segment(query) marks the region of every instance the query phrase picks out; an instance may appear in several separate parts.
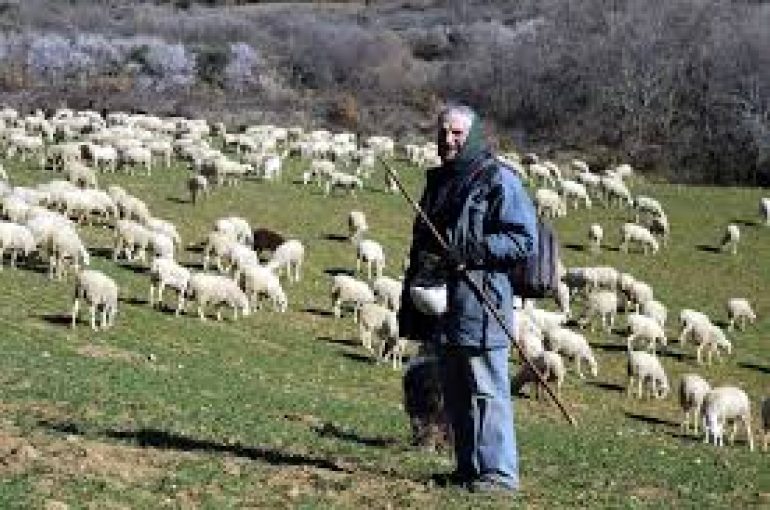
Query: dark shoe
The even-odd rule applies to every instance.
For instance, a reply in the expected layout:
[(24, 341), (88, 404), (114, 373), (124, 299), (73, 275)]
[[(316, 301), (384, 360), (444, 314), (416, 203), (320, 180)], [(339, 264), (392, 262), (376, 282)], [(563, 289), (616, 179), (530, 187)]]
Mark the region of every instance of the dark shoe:
[(501, 481), (489, 479), (478, 479), (471, 482), (469, 486), (469, 490), (474, 493), (503, 494), (514, 494), (517, 490), (517, 488), (503, 483)]
[(431, 475), (431, 481), (438, 487), (444, 488), (451, 487), (457, 487), (468, 488), (470, 483), (470, 477), (455, 471), (450, 473), (438, 473)]

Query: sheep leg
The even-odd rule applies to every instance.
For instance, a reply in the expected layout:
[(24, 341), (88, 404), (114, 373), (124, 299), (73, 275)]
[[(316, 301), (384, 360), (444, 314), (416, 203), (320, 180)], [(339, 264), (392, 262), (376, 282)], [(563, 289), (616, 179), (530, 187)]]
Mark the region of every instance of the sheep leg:
[(630, 375), (628, 379), (626, 393), (627, 397), (630, 397), (632, 393), (633, 383), (634, 377)]
[(637, 335), (634, 333), (633, 333), (628, 337), (627, 342), (627, 349), (628, 351), (632, 351), (633, 349), (633, 341), (636, 337)]
[(198, 314), (201, 321), (206, 321), (207, 319), (204, 314), (202, 304), (200, 303), (198, 303), (197, 308)]
[(79, 308), (79, 299), (75, 298), (71, 314), (71, 328), (74, 328), (76, 324), (77, 317)]
[(96, 316), (97, 312), (96, 308), (96, 304), (91, 304), (89, 308), (90, 316), (91, 327), (93, 331), (98, 331), (98, 329), (96, 323)]
[(696, 351), (696, 356), (697, 362), (698, 364), (702, 364), (702, 360), (701, 353), (704, 346), (704, 344), (700, 344), (702, 345), (699, 345)]
[(102, 329), (107, 329), (109, 325), (108, 316), (108, 307), (106, 304), (102, 306), (101, 317), (101, 321)]
[[(16, 269), (16, 259), (18, 254), (17, 250), (12, 250), (11, 253), (11, 262), (10, 264), (12, 269)], [(2, 259), (2, 251), (0, 251), (0, 259)]]
[(641, 399), (643, 398), (643, 388), (644, 378), (640, 376), (638, 378), (638, 398)]
[(155, 289), (154, 285), (151, 284), (149, 291), (149, 304), (151, 308), (154, 308), (154, 301)]
[(744, 415), (740, 417), (740, 418), (745, 428), (747, 440), (749, 447), (750, 451), (754, 450), (753, 436), (751, 431), (750, 422), (751, 420), (749, 415)]
[(175, 316), (179, 316), (180, 315), (180, 311), (184, 310), (185, 306), (184, 297), (184, 289), (183, 289), (179, 291), (178, 301), (177, 306), (175, 312)]

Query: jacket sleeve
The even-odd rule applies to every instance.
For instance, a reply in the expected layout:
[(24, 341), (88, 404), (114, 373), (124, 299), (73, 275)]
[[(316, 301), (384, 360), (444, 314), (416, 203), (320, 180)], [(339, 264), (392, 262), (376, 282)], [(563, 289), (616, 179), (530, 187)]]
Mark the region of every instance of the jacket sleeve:
[(513, 262), (531, 256), (535, 251), (537, 244), (537, 220), (536, 213), (531, 200), (518, 177), (505, 168), (499, 171), (500, 179), (492, 189), (489, 204), (488, 228), (485, 228), (483, 247), (485, 264), (494, 267), (509, 267)]

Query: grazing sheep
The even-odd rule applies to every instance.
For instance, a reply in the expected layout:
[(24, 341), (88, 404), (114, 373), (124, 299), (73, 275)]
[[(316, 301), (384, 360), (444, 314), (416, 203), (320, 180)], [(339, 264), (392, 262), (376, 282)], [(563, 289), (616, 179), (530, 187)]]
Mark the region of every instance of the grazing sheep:
[[(558, 397), (566, 374), (566, 369), (563, 361), (561, 357), (557, 352), (549, 351), (542, 351), (537, 355), (530, 358), (534, 366), (546, 382), (551, 382), (555, 383), (555, 392)], [(533, 368), (528, 364), (524, 364), (515, 377), (512, 382), (511, 391), (513, 395), (518, 394), (523, 386), (529, 383), (535, 383), (536, 399), (541, 399), (541, 385), (537, 376)]]
[(275, 311), (284, 312), (287, 310), (288, 303), (286, 295), (280, 283), (278, 276), (268, 266), (254, 265), (244, 267), (241, 277), (241, 282), (244, 290), (250, 301), (257, 309), (261, 309), (261, 301), (262, 297), (266, 297), (271, 300)]
[(641, 303), (641, 314), (652, 318), (663, 328), (665, 328), (668, 313), (665, 305), (655, 300), (649, 300)]
[(712, 354), (716, 354), (717, 359), (721, 359), (719, 349), (724, 349), (729, 356), (732, 350), (731, 343), (726, 337), (723, 331), (717, 326), (709, 322), (697, 321), (693, 325), (692, 330), (692, 334), (694, 341), (698, 346), (696, 353), (698, 363), (702, 363), (702, 353), (703, 349), (707, 349), (708, 357), (708, 364), (712, 363)]
[[(304, 259), (305, 248), (299, 240), (287, 240), (276, 248), (267, 266), (278, 269), (279, 275), (285, 267), (289, 283), (290, 281), (298, 282), (300, 278), (301, 267)], [(292, 280), (292, 268), (294, 268), (294, 274)]]
[(230, 251), (232, 245), (238, 244), (231, 232), (212, 231), (208, 235), (204, 246), (202, 266), (204, 271), (208, 270), (210, 265), (214, 264), (219, 272), (223, 272), (227, 269), (223, 264), (223, 259)]
[(556, 218), (566, 215), (566, 206), (564, 200), (560, 197), (556, 191), (546, 188), (540, 188), (536, 191), (534, 200), (536, 207), (537, 215), (541, 217)]
[(612, 206), (615, 201), (620, 206), (626, 205), (628, 206), (632, 204), (632, 200), (631, 193), (623, 182), (616, 176), (602, 176), (600, 179), (600, 187), (608, 205)]
[(759, 208), (761, 217), (763, 221), (766, 226), (770, 226), (770, 198), (760, 198)]
[(78, 161), (74, 161), (67, 164), (65, 169), (69, 182), (77, 186), (84, 188), (97, 188), (97, 179), (95, 171), (91, 168)]
[(5, 251), (10, 249), (11, 255), (10, 264), (12, 268), (16, 268), (16, 260), (19, 252), (27, 259), (37, 246), (32, 232), (28, 227), (14, 223), (6, 222), (0, 222), (0, 271), (4, 265), (2, 263)]
[(770, 397), (765, 397), (761, 405), (761, 414), (763, 433), (763, 451), (767, 451), (768, 447), (768, 443), (770, 440)]
[(696, 323), (703, 322), (708, 324), (712, 323), (710, 319), (705, 313), (690, 309), (681, 309), (679, 316), (680, 331), (679, 340), (680, 345), (684, 345), (688, 337), (692, 336), (693, 328)]
[(376, 278), (372, 284), (372, 289), (377, 300), (377, 301), (391, 310), (398, 312), (401, 303), (400, 301), (403, 289), (403, 281), (384, 276)]
[(567, 323), (568, 318), (565, 313), (546, 310), (534, 307), (534, 305), (531, 300), (527, 300), (523, 308), (523, 312), (528, 316), (539, 330), (544, 332), (553, 328), (557, 328)]
[(146, 251), (150, 244), (154, 233), (149, 230), (139, 223), (129, 220), (118, 220), (116, 223), (114, 239), (113, 261), (116, 261), (122, 252), (126, 259), (130, 261), (136, 256), (140, 261), (145, 261), (146, 257)]
[(223, 320), (220, 305), (230, 306), (233, 310), (233, 319), (238, 320), (238, 309), (242, 310), (243, 317), (250, 315), (249, 301), (246, 295), (233, 280), (221, 275), (202, 273), (193, 273), (188, 284), (191, 295), (196, 299), (198, 315), (202, 322), (206, 320), (204, 309), (206, 305), (211, 304), (215, 306), (217, 320)]
[(585, 205), (586, 208), (591, 208), (592, 203), (584, 184), (570, 180), (564, 180), (560, 182), (562, 195), (566, 205), (568, 208), (570, 199), (574, 200), (574, 208), (578, 209), (581, 202)]
[(332, 309), (335, 317), (341, 317), (343, 304), (352, 304), (354, 322), (358, 322), (360, 308), (366, 303), (371, 303), (376, 301), (373, 293), (367, 283), (345, 274), (338, 274), (333, 277), (331, 288)]
[(566, 283), (562, 281), (559, 281), (556, 290), (554, 298), (557, 305), (559, 309), (560, 313), (564, 314), (567, 318), (571, 317), (570, 298), (570, 290)]
[(684, 414), (684, 419), (681, 425), (681, 429), (686, 433), (689, 428), (689, 423), (691, 418), (694, 433), (698, 434), (698, 425), (701, 414), (701, 409), (705, 395), (711, 390), (710, 384), (699, 375), (693, 373), (683, 374), (680, 384), (679, 391), (679, 398), (680, 406)]
[(152, 162), (152, 154), (149, 148), (137, 146), (135, 147), (128, 147), (124, 150), (119, 152), (119, 157), (121, 168), (125, 169), (128, 168), (128, 172), (133, 176), (135, 167), (139, 166), (144, 168), (147, 176), (151, 176)]
[(335, 189), (345, 190), (349, 191), (351, 195), (355, 195), (355, 189), (363, 189), (363, 181), (357, 176), (341, 172), (335, 171), (328, 178), (325, 185), (325, 194), (328, 195)]
[(747, 394), (739, 388), (731, 386), (725, 386), (712, 389), (704, 396), (701, 412), (705, 434), (704, 443), (712, 443), (716, 446), (724, 446), (724, 427), (728, 421), (733, 421), (733, 428), (729, 440), (733, 445), (737, 429), (737, 421), (740, 420), (744, 426), (750, 451), (754, 449), (751, 427), (750, 401)]
[(247, 220), (236, 216), (229, 216), (231, 217), (221, 218), (215, 222), (213, 230), (218, 232), (231, 233), (237, 241), (243, 244), (251, 245), (253, 242), (253, 234), (252, 229)]
[(163, 258), (174, 259), (174, 251), (175, 247), (172, 239), (164, 233), (149, 231), (149, 241), (148, 246), (150, 249), (153, 256), (159, 258)]
[(540, 163), (535, 162), (528, 165), (527, 172), (531, 179), (533, 179), (536, 184), (550, 186), (551, 188), (555, 187), (555, 180), (549, 167)]
[(601, 251), (601, 245), (603, 238), (603, 230), (600, 224), (593, 224), (589, 227), (589, 231), (588, 235), (592, 253), (597, 253)]
[(642, 247), (643, 253), (646, 255), (649, 249), (653, 255), (657, 253), (660, 248), (656, 239), (648, 229), (640, 225), (628, 223), (624, 223), (621, 229), (621, 235), (622, 241), (620, 245), (620, 250), (627, 253), (628, 251), (628, 246), (630, 242), (639, 243)]
[(581, 368), (581, 361), (585, 360), (589, 365), (591, 373), (594, 377), (598, 377), (598, 366), (595, 358), (587, 341), (583, 335), (565, 328), (557, 327), (544, 331), (545, 338), (547, 347), (552, 351), (563, 354), (568, 358), (574, 358), (576, 363), (576, 371), (580, 379), (584, 378)]
[(82, 241), (75, 230), (71, 228), (59, 228), (52, 232), (50, 238), (44, 251), (49, 252), (49, 278), (53, 278), (55, 274), (57, 279), (61, 280), (65, 273), (66, 268), (65, 265), (71, 263), (75, 270), (79, 271), (81, 267), (90, 265), (90, 256)]
[(643, 398), (643, 385), (649, 387), (651, 397), (661, 399), (666, 397), (669, 391), (668, 379), (662, 366), (658, 358), (653, 354), (643, 351), (628, 351), (627, 370), (628, 379), (627, 388), (627, 395), (631, 395), (635, 377), (638, 383), (638, 399)]
[(159, 218), (150, 218), (145, 225), (149, 230), (163, 234), (170, 238), (177, 247), (181, 246), (181, 240), (176, 227), (173, 223)]
[(365, 214), (361, 211), (350, 211), (348, 218), (348, 226), (349, 238), (352, 240), (358, 239), (364, 233), (368, 230), (368, 226)]
[(608, 334), (614, 325), (615, 318), (617, 314), (618, 304), (618, 298), (615, 291), (600, 290), (602, 291), (595, 291), (590, 293), (587, 300), (585, 310), (581, 321), (584, 327), (588, 325), (593, 332), (593, 317), (598, 315), (601, 319), (603, 330)]
[(733, 298), (728, 300), (727, 305), (727, 309), (729, 322), (728, 327), (728, 331), (732, 331), (737, 322), (738, 327), (742, 332), (745, 328), (747, 321), (752, 324), (756, 321), (756, 316), (748, 300), (744, 298)]
[(544, 349), (543, 343), (542, 332), (531, 322), (525, 319), (525, 314), (517, 315), (518, 327), (516, 333), (516, 341), (522, 355), (532, 359), (539, 355)]
[(365, 239), (356, 241), (356, 271), (360, 273), (362, 260), (367, 266), (367, 275), (368, 279), (372, 280), (372, 267), (374, 265), (376, 277), (382, 276), (383, 269), (385, 265), (384, 251), (381, 244), (373, 240)]
[(259, 259), (256, 253), (250, 247), (237, 243), (231, 243), (223, 258), (224, 262), (233, 273), (233, 278), (238, 282), (241, 273), (246, 267), (260, 265)]
[(188, 190), (190, 194), (192, 203), (196, 204), (199, 197), (202, 197), (208, 195), (209, 189), (209, 184), (207, 178), (200, 174), (196, 174), (188, 179), (187, 184)]
[(627, 300), (627, 304), (634, 304), (634, 311), (638, 313), (642, 303), (653, 300), (653, 291), (650, 285), (641, 281), (630, 278), (621, 284), (621, 289)]
[(740, 231), (738, 226), (734, 224), (729, 224), (726, 228), (725, 233), (722, 239), (720, 249), (722, 251), (730, 250), (731, 254), (736, 255), (740, 238)]
[(633, 344), (635, 339), (639, 338), (648, 340), (647, 349), (655, 353), (656, 347), (656, 342), (663, 346), (667, 346), (667, 341), (663, 327), (653, 318), (642, 315), (636, 313), (628, 314), (627, 320), (630, 334), (627, 339), (627, 346), (629, 351), (633, 351)]
[(253, 249), (259, 257), (265, 252), (273, 253), (278, 247), (286, 241), (285, 237), (281, 234), (268, 228), (255, 228), (252, 233), (253, 243)]
[(373, 353), (373, 335), (377, 335), (382, 345), (390, 338), (398, 338), (398, 324), (396, 313), (381, 305), (374, 302), (367, 302), (362, 304), (360, 308), (358, 324), (359, 328), (359, 337), (364, 348)]
[[(155, 258), (151, 264), (150, 269), (150, 278), (151, 282), (149, 296), (149, 303), (151, 307), (155, 307), (156, 301), (159, 307), (163, 307), (163, 291), (167, 286), (175, 289), (178, 293), (178, 300), (175, 315), (179, 315), (184, 308), (184, 301), (191, 275), (190, 271), (173, 260), (169, 258)], [(157, 301), (155, 300), (156, 288), (157, 290)]]
[(97, 311), (101, 307), (101, 328), (106, 329), (114, 324), (115, 317), (117, 313), (118, 297), (118, 288), (114, 280), (100, 271), (94, 270), (83, 270), (78, 272), (75, 288), (73, 308), (71, 314), (71, 327), (74, 328), (76, 324), (80, 302), (81, 298), (89, 304), (91, 329), (98, 331), (96, 320)]
[(663, 246), (667, 245), (670, 234), (670, 228), (667, 216), (662, 213), (661, 214), (653, 217), (647, 222), (647, 227), (652, 234), (660, 237)]
[(664, 215), (663, 209), (658, 200), (645, 196), (639, 196), (632, 202), (636, 213), (636, 217), (635, 221), (639, 223), (642, 214), (646, 214), (653, 217)]

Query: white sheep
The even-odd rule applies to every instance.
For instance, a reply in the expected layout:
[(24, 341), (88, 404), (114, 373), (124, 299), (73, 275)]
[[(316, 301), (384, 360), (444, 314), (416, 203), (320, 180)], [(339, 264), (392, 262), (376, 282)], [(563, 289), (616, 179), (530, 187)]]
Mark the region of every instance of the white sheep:
[(275, 311), (284, 312), (287, 310), (288, 303), (286, 295), (280, 283), (278, 276), (268, 267), (257, 264), (248, 266), (244, 268), (241, 276), (241, 282), (244, 290), (250, 301), (257, 309), (261, 308), (261, 298), (264, 296), (271, 300)]
[(718, 359), (721, 359), (719, 349), (725, 350), (728, 355), (731, 354), (732, 347), (730, 342), (726, 337), (723, 331), (717, 326), (709, 322), (703, 321), (697, 321), (692, 324), (692, 329), (691, 334), (695, 343), (698, 347), (696, 352), (698, 363), (702, 363), (702, 351), (707, 348), (708, 358), (708, 364), (712, 363), (712, 354), (716, 354)]
[(358, 324), (359, 328), (359, 337), (364, 348), (373, 353), (373, 336), (376, 335), (380, 341), (382, 346), (389, 338), (398, 338), (398, 322), (396, 317), (396, 313), (381, 305), (373, 302), (362, 303), (360, 308)]
[(371, 239), (363, 239), (356, 242), (356, 271), (361, 272), (361, 263), (365, 262), (367, 266), (367, 275), (368, 279), (372, 280), (372, 266), (374, 266), (376, 278), (381, 276), (385, 265), (384, 249), (381, 244)]
[[(559, 396), (561, 387), (565, 378), (566, 370), (564, 363), (561, 357), (557, 352), (549, 351), (543, 351), (535, 356), (530, 358), (531, 362), (546, 382), (550, 382), (555, 383), (555, 394)], [(523, 386), (529, 383), (535, 383), (536, 399), (541, 399), (541, 385), (533, 367), (525, 363), (512, 382), (511, 392), (516, 395)]]
[(617, 201), (618, 205), (631, 205), (632, 201), (631, 193), (623, 182), (616, 176), (610, 175), (612, 176), (602, 176), (600, 179), (600, 187), (609, 205), (612, 205), (614, 201)]
[(403, 290), (403, 281), (386, 276), (382, 276), (375, 279), (372, 284), (372, 289), (378, 302), (390, 309), (397, 312), (400, 308), (401, 302), (401, 297)]
[(581, 201), (586, 208), (591, 208), (592, 203), (584, 184), (570, 180), (564, 180), (560, 182), (562, 195), (567, 207), (569, 207), (569, 201), (574, 199), (574, 208), (577, 210)]
[(740, 240), (740, 231), (738, 226), (734, 224), (729, 224), (726, 228), (724, 235), (722, 239), (720, 248), (722, 252), (723, 251), (730, 250), (731, 254), (735, 255), (737, 254), (738, 244)]
[(198, 316), (202, 321), (206, 320), (204, 309), (206, 305), (211, 304), (215, 306), (217, 320), (223, 320), (220, 305), (227, 305), (233, 309), (233, 320), (238, 319), (238, 309), (242, 311), (243, 316), (250, 315), (249, 301), (246, 295), (233, 280), (221, 275), (202, 273), (193, 273), (190, 278), (189, 287), (190, 292), (194, 297), (197, 303)]
[(546, 188), (540, 188), (536, 191), (534, 200), (536, 207), (537, 215), (542, 217), (555, 218), (566, 215), (566, 206), (564, 200), (560, 197), (556, 191)]
[(101, 307), (101, 328), (105, 329), (113, 325), (118, 309), (118, 288), (114, 280), (100, 271), (94, 270), (83, 270), (78, 272), (75, 288), (73, 305), (71, 315), (71, 327), (74, 328), (76, 324), (80, 302), (81, 298), (89, 304), (91, 329), (98, 331), (96, 320), (97, 311)]
[(57, 279), (61, 280), (65, 273), (67, 263), (71, 264), (77, 272), (81, 267), (90, 265), (90, 256), (85, 246), (75, 230), (71, 228), (62, 227), (52, 231), (45, 250), (49, 255), (49, 278), (53, 278), (55, 274)]
[(694, 325), (699, 322), (704, 322), (710, 324), (711, 322), (710, 318), (704, 313), (694, 310), (685, 308), (680, 311), (679, 318), (680, 329), (679, 340), (680, 345), (684, 345), (686, 341), (692, 334)]
[(625, 282), (621, 283), (621, 289), (628, 302), (629, 303), (634, 305), (634, 311), (639, 312), (642, 303), (649, 301), (654, 299), (652, 287), (645, 282), (631, 278)]
[(642, 214), (646, 214), (653, 217), (664, 215), (663, 209), (659, 201), (653, 198), (645, 196), (639, 196), (633, 201), (633, 205), (636, 212), (636, 217), (635, 221), (638, 223)]
[(576, 371), (580, 379), (584, 378), (581, 368), (581, 361), (586, 361), (589, 365), (591, 373), (594, 377), (598, 377), (598, 365), (591, 349), (587, 341), (583, 335), (577, 332), (561, 327), (557, 327), (544, 331), (546, 344), (550, 350), (563, 354), (568, 358), (574, 358), (576, 363)]
[(149, 218), (145, 226), (152, 231), (161, 233), (166, 235), (173, 241), (175, 246), (179, 247), (181, 244), (181, 238), (175, 225), (169, 221), (158, 218)]
[(553, 328), (557, 328), (567, 323), (568, 318), (566, 314), (561, 312), (556, 312), (538, 308), (536, 308), (531, 300), (527, 300), (523, 308), (523, 312), (529, 316), (529, 317), (538, 328), (540, 330), (544, 332)]
[(601, 319), (603, 329), (607, 334), (611, 331), (617, 314), (618, 302), (618, 298), (615, 291), (602, 290), (591, 292), (588, 296), (584, 313), (581, 321), (583, 325), (589, 325), (591, 331), (593, 331), (593, 317), (598, 315)]
[(368, 230), (368, 226), (365, 214), (361, 211), (356, 210), (350, 212), (348, 216), (348, 230), (350, 239), (358, 239), (362, 234)]
[(173, 259), (175, 246), (173, 240), (164, 233), (149, 231), (149, 241), (148, 245), (154, 257)]
[[(271, 257), (268, 266), (278, 269), (279, 273), (285, 268), (289, 282), (293, 281), (297, 283), (300, 279), (301, 267), (304, 259), (305, 249), (300, 240), (287, 240), (276, 248)], [(292, 268), (295, 270), (292, 279)]]
[(667, 341), (663, 327), (653, 318), (636, 313), (628, 314), (627, 321), (630, 333), (627, 339), (628, 350), (632, 352), (634, 340), (641, 339), (648, 341), (647, 349), (655, 353), (656, 347), (656, 343), (660, 343), (663, 347), (667, 345)]
[(701, 410), (701, 415), (705, 432), (704, 443), (712, 442), (716, 446), (724, 446), (724, 428), (728, 421), (733, 421), (733, 428), (729, 440), (733, 444), (737, 430), (737, 421), (740, 420), (744, 426), (750, 451), (754, 449), (751, 427), (750, 401), (747, 394), (739, 388), (732, 386), (725, 386), (712, 389), (705, 395)]
[(661, 399), (666, 397), (669, 391), (669, 386), (668, 379), (659, 359), (653, 354), (643, 351), (628, 351), (627, 370), (628, 379), (627, 388), (627, 394), (631, 395), (635, 378), (638, 383), (638, 398), (643, 398), (643, 388), (645, 385), (649, 388), (651, 397)]
[(215, 265), (218, 271), (222, 272), (227, 269), (223, 264), (223, 260), (230, 251), (233, 244), (238, 244), (232, 232), (212, 231), (208, 235), (204, 245), (202, 265), (204, 271), (208, 270), (211, 265)]
[[(152, 308), (157, 303), (160, 308), (163, 304), (163, 291), (166, 287), (170, 287), (174, 289), (178, 292), (178, 300), (175, 314), (179, 315), (184, 308), (184, 301), (191, 275), (190, 271), (173, 260), (168, 258), (155, 258), (151, 264), (150, 269), (150, 278), (151, 282), (149, 296), (149, 303)], [(157, 290), (157, 302), (155, 298)]]
[(354, 175), (348, 174), (342, 172), (334, 171), (328, 178), (325, 185), (325, 194), (329, 195), (333, 189), (340, 189), (349, 191), (351, 195), (355, 195), (355, 190), (364, 188), (362, 179)]
[(345, 274), (338, 274), (333, 276), (331, 288), (332, 309), (335, 317), (341, 317), (343, 304), (352, 304), (354, 321), (358, 322), (360, 308), (366, 303), (375, 302), (374, 294), (367, 283)]
[(691, 419), (695, 435), (698, 433), (698, 424), (700, 420), (702, 404), (705, 396), (711, 389), (710, 383), (697, 374), (689, 373), (683, 375), (679, 387), (679, 398), (680, 406), (684, 414), (684, 419), (681, 425), (682, 431), (687, 433)]
[(666, 306), (655, 300), (649, 300), (641, 303), (641, 314), (652, 318), (664, 329), (667, 320), (668, 312)]
[(4, 265), (2, 263), (5, 251), (8, 250), (12, 253), (10, 263), (12, 268), (16, 268), (16, 260), (20, 252), (27, 260), (36, 247), (35, 239), (32, 232), (28, 227), (14, 223), (6, 222), (0, 222), (0, 271)]
[(765, 198), (760, 198), (759, 207), (760, 214), (765, 225), (770, 227), (770, 198), (764, 197)]
[(657, 253), (659, 249), (659, 246), (657, 240), (647, 228), (640, 225), (629, 223), (624, 223), (621, 229), (621, 235), (622, 241), (620, 245), (620, 250), (627, 253), (629, 243), (633, 242), (641, 245), (644, 254), (646, 255), (649, 249), (653, 255)]
[(250, 245), (253, 243), (253, 231), (248, 221), (243, 218), (235, 216), (229, 216), (231, 217), (221, 218), (215, 221), (214, 227), (214, 231), (232, 234), (239, 243)]
[(588, 236), (591, 247), (591, 252), (597, 253), (601, 251), (601, 245), (603, 238), (603, 230), (600, 224), (592, 224), (589, 228)]
[(737, 321), (737, 325), (740, 330), (744, 330), (747, 321), (752, 324), (756, 321), (756, 315), (747, 299), (743, 298), (730, 298), (727, 303), (728, 321), (728, 331), (733, 331)]
[(122, 253), (129, 262), (136, 257), (141, 261), (146, 261), (146, 251), (150, 244), (154, 233), (150, 231), (141, 224), (130, 220), (118, 220), (116, 223), (114, 236), (113, 261), (117, 260)]

